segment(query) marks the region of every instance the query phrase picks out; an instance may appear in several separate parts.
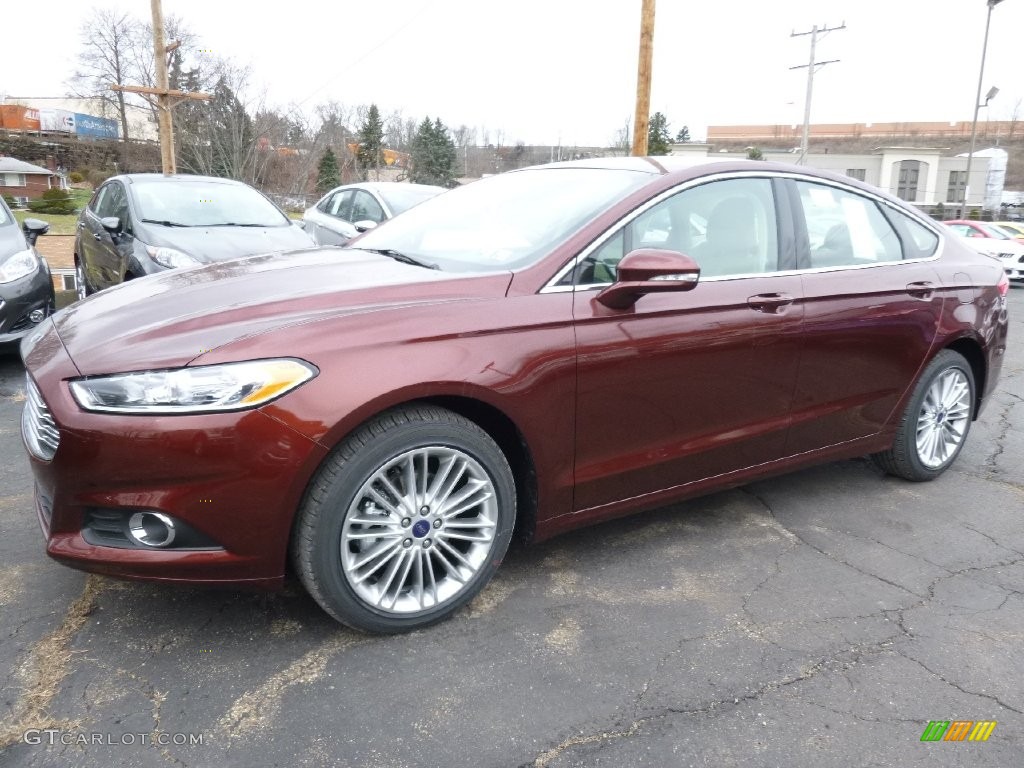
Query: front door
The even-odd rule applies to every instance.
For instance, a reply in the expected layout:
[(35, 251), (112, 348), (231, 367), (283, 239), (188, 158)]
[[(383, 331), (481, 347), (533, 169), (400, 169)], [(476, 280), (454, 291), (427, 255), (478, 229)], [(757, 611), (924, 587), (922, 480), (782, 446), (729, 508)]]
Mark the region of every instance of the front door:
[[(762, 178), (734, 178), (702, 183), (665, 198), (602, 240), (580, 264), (574, 306), (578, 351), (578, 374), (575, 511), (599, 517), (614, 511), (614, 507), (718, 475), (750, 467), (780, 456), (785, 446), (800, 349), (802, 303), (788, 216), (777, 217), (772, 181)], [(616, 265), (624, 253), (639, 247), (665, 247), (691, 255), (703, 269), (700, 283), (690, 292), (649, 294), (627, 310), (611, 310), (595, 300), (600, 284), (614, 281)], [(587, 291), (587, 282), (599, 285)]]

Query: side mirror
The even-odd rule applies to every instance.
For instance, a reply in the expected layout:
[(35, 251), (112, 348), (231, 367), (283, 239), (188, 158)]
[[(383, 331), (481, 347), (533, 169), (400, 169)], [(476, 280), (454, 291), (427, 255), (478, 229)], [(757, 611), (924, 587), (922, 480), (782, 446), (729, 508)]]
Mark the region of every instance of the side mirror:
[(357, 232), (363, 233), (369, 230), (373, 229), (377, 227), (377, 222), (370, 220), (361, 220), (354, 223), (353, 225)]
[(49, 224), (42, 220), (34, 218), (26, 218), (23, 223), (22, 228), (24, 234), (29, 244), (34, 246), (38, 237), (47, 233), (49, 229)]
[(612, 309), (626, 309), (634, 305), (641, 296), (657, 292), (679, 292), (692, 290), (698, 283), (701, 268), (693, 259), (679, 252), (655, 249), (638, 249), (627, 254), (618, 265), (618, 280), (595, 296), (597, 301)]
[(100, 220), (102, 227), (112, 235), (117, 235), (121, 233), (122, 229), (122, 225), (121, 220), (117, 217), (105, 217)]
[(292, 220), (292, 224), (297, 227), (304, 230), (306, 229), (306, 220)]

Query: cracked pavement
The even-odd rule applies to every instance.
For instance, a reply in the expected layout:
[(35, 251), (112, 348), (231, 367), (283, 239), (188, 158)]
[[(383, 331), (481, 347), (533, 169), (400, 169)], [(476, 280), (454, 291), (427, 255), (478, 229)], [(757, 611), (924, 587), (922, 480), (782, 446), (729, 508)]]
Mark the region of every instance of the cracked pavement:
[[(1024, 749), (1024, 420), (1024, 288), (1010, 291), (1011, 338), (999, 386), (954, 468), (933, 483), (913, 484), (883, 476), (865, 459), (830, 464), (570, 534), (538, 546), (512, 549), (493, 584), (453, 621), (401, 637), (365, 637), (339, 628), (293, 583), (280, 595), (173, 588), (90, 577), (48, 561), (31, 507), (30, 477), (18, 434), (23, 374), (17, 360), (0, 357), (0, 763), (6, 766), (345, 766), (350, 768), (644, 766), (1020, 765)], [(20, 733), (30, 727), (90, 734), (203, 734), (202, 745), (99, 745), (25, 744)], [(921, 743), (920, 736), (928, 720), (998, 720), (987, 743)]]

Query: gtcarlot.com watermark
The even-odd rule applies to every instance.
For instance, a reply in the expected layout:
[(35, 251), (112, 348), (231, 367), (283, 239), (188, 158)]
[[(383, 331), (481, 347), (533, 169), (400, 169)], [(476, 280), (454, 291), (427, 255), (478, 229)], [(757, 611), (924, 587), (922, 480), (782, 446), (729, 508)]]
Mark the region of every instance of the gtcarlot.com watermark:
[(137, 745), (150, 746), (187, 746), (204, 745), (204, 733), (128, 733), (82, 732), (63, 731), (58, 729), (28, 729), (23, 734), (22, 739), (24, 743), (31, 745), (72, 745), (85, 746), (89, 745), (108, 746), (133, 746)]

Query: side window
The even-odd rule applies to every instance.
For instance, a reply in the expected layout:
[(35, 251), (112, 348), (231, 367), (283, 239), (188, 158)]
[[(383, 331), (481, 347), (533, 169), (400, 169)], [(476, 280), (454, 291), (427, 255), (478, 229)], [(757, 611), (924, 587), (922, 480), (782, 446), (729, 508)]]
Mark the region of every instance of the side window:
[(99, 214), (101, 218), (111, 216), (120, 219), (122, 227), (126, 232), (131, 230), (129, 210), (126, 193), (123, 186), (119, 183), (113, 181), (109, 186), (107, 193), (101, 204)]
[(898, 236), (874, 201), (833, 187), (801, 181), (796, 182), (807, 228), (810, 248), (810, 264), (811, 268), (869, 264), (898, 261), (904, 258)]
[(327, 210), (327, 214), (345, 221), (351, 221), (350, 217), (351, 203), (353, 195), (353, 190), (346, 190), (335, 194), (331, 200), (329, 209)]
[(702, 277), (746, 275), (777, 271), (779, 261), (776, 212), (770, 180), (753, 178), (716, 181), (690, 188), (664, 200), (635, 218), (586, 258), (577, 270), (577, 285), (608, 283), (615, 281), (618, 264), (626, 253), (639, 248), (660, 248), (685, 253), (699, 262)]
[(336, 197), (337, 197), (342, 193), (335, 193), (326, 196), (317, 204), (317, 209), (324, 213), (329, 213), (330, 208)]
[(109, 189), (111, 185), (106, 185), (99, 188), (90, 201), (88, 206), (90, 211), (96, 215), (101, 216), (99, 212)]
[(354, 222), (368, 220), (379, 224), (385, 218), (383, 209), (375, 198), (367, 192), (362, 190), (357, 190), (354, 196), (349, 221)]
[(925, 258), (933, 255), (937, 249), (939, 242), (939, 236), (924, 225), (905, 214), (891, 207), (887, 209), (887, 214), (901, 234), (904, 246), (904, 258)]
[(946, 225), (958, 234), (962, 236), (971, 236), (973, 230), (969, 226), (956, 224), (957, 225)]

